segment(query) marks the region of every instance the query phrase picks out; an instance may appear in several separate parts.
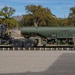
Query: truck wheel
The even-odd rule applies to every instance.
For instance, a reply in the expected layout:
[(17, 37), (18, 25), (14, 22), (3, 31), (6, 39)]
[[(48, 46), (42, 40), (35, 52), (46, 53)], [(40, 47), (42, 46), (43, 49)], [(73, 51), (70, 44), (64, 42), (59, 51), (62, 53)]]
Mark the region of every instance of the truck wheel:
[(31, 48), (35, 47), (34, 46), (34, 41), (30, 39), (27, 39), (26, 41), (25, 39), (24, 46), (26, 49)]
[(22, 42), (18, 39), (16, 39), (12, 41), (13, 47), (18, 47), (16, 48), (21, 47), (22, 47)]

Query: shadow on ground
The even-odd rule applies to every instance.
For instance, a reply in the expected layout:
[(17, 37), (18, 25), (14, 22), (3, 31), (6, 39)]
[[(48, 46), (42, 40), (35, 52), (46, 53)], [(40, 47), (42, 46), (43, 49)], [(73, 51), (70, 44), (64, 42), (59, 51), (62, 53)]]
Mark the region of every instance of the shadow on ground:
[(0, 74), (1, 75), (75, 75), (75, 53), (63, 53), (53, 64), (52, 66), (51, 66), (46, 70), (42, 72), (32, 72), (18, 73), (12, 73), (4, 74)]

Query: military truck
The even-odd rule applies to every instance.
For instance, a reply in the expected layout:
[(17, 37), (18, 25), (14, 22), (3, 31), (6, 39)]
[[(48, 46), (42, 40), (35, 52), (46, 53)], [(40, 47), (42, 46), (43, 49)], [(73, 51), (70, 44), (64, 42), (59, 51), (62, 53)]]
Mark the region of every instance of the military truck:
[(5, 46), (19, 47), (30, 48), (40, 46), (45, 46), (43, 47), (47, 46), (56, 45), (54, 46), (61, 45), (73, 45), (74, 43), (74, 39), (72, 38), (75, 38), (75, 28), (73, 27), (24, 27), (20, 28), (21, 34), (24, 38), (22, 39), (15, 38), (17, 39), (15, 39), (11, 37), (11, 32), (7, 32), (7, 25), (4, 25), (0, 24), (0, 47)]

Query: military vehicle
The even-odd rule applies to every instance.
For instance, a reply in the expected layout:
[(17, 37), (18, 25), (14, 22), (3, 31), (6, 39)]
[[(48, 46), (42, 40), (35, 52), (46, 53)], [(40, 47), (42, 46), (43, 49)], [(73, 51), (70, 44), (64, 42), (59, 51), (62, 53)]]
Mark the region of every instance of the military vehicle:
[(9, 31), (9, 34), (7, 31), (7, 25), (4, 25), (0, 24), (0, 47), (4, 46), (7, 45), (5, 46), (10, 46), (11, 42), (11, 38), (12, 39)]
[(25, 38), (26, 39), (25, 42), (25, 47), (29, 47), (30, 45), (30, 47), (35, 46), (45, 46), (58, 45), (73, 45), (73, 36), (75, 33), (75, 28), (73, 27), (25, 27), (21, 28), (21, 33)]
[(75, 38), (74, 36), (75, 32), (75, 28), (73, 27), (24, 27), (20, 28), (21, 34), (24, 38), (22, 39), (15, 39), (11, 37), (11, 32), (7, 32), (7, 25), (4, 25), (0, 24), (0, 47), (5, 46), (9, 47), (7, 46), (18, 47), (31, 48), (39, 46), (45, 46), (43, 47), (48, 46), (50, 46), (55, 45), (53, 46), (62, 45), (73, 45), (74, 41), (73, 40), (73, 36)]

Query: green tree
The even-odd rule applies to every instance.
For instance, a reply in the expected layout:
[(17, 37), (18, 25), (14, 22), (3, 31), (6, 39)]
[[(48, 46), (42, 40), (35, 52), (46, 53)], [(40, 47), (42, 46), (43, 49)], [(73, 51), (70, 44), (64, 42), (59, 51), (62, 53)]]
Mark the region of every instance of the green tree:
[(68, 17), (68, 21), (71, 26), (75, 26), (75, 7), (71, 7), (70, 10), (69, 16)]
[(58, 22), (59, 26), (68, 26), (68, 19), (66, 18), (58, 18)]
[(2, 18), (0, 18), (0, 25), (2, 22)]
[(15, 13), (15, 9), (11, 8), (13, 7), (8, 7), (6, 6), (2, 8), (0, 12), (0, 16), (3, 16), (5, 18), (11, 18), (11, 16)]
[(0, 11), (0, 15), (1, 19), (0, 17), (0, 23), (5, 24), (7, 24), (8, 28), (13, 28), (18, 26), (18, 24), (16, 20), (12, 18), (12, 16), (15, 12), (15, 9), (14, 8), (5, 6), (6, 7), (3, 7)]
[(28, 25), (31, 26), (49, 26), (47, 25), (51, 26), (52, 24), (57, 25), (55, 24), (56, 22), (56, 17), (51, 13), (50, 9), (46, 8), (44, 8), (40, 5), (36, 6), (37, 5), (27, 5), (25, 8), (27, 12), (27, 14), (23, 16), (23, 18), (21, 22), (23, 23), (21, 24), (28, 26)]
[(7, 24), (8, 28), (8, 29), (18, 27), (18, 24), (16, 20), (12, 18), (8, 19), (6, 19), (4, 20), (4, 24)]

